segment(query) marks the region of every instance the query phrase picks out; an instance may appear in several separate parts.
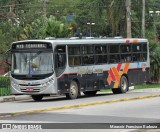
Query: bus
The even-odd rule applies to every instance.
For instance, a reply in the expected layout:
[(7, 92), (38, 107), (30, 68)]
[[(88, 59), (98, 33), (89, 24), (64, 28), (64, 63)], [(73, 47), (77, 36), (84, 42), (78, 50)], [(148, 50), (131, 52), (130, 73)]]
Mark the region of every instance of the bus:
[(57, 95), (65, 95), (69, 99), (75, 99), (83, 93), (86, 95), (95, 95), (99, 91), (103, 89), (112, 89), (114, 94), (126, 93), (129, 89), (129, 87), (138, 84), (142, 84), (150, 80), (149, 73), (150, 65), (148, 39), (132, 38), (120, 38), (116, 39), (109, 38), (111, 39), (60, 39), (28, 40), (13, 42), (11, 46), (10, 52), (11, 58), (11, 90), (13, 95), (30, 95), (36, 101), (40, 101), (44, 96)]

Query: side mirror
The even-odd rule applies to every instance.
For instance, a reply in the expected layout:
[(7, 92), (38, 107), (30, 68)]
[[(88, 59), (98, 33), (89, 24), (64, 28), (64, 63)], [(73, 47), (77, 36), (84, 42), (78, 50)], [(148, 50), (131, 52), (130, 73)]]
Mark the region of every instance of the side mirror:
[(11, 53), (11, 49), (9, 49), (5, 54), (4, 58), (6, 65), (7, 63), (10, 67), (11, 65), (11, 61), (12, 63), (11, 57), (12, 59)]

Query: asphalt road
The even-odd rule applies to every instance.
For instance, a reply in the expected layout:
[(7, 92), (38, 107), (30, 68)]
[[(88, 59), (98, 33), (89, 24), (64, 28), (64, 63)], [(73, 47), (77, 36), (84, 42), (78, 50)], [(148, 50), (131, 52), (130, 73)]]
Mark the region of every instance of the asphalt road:
[(25, 115), (21, 115), (13, 117), (6, 118), (0, 121), (2, 122), (3, 120), (7, 121), (28, 122), (43, 122), (64, 123), (113, 123), (160, 123), (160, 99), (158, 96), (157, 98), (153, 98), (140, 100), (121, 102), (117, 102), (108, 104), (97, 105), (85, 107), (75, 108), (68, 109), (55, 111), (51, 111), (40, 113), (29, 114)]
[(144, 96), (160, 95), (160, 89), (151, 89), (148, 91), (142, 90), (138, 90), (130, 91), (125, 94), (119, 94), (115, 95), (112, 93), (100, 93), (100, 92), (95, 96), (90, 97), (86, 96), (82, 96), (77, 99), (73, 100), (67, 100), (64, 96), (52, 97), (48, 97), (43, 99), (42, 101), (38, 102), (33, 101), (32, 99), (28, 100), (19, 101), (9, 102), (0, 103), (0, 115), (1, 115), (5, 113), (21, 112), (29, 110), (34, 110), (48, 108), (52, 108), (56, 107), (72, 105), (83, 104), (94, 102), (98, 102), (114, 100), (130, 98), (132, 98)]
[[(12, 102), (0, 103), (0, 115), (4, 115), (6, 114), (24, 112), (23, 114), (11, 116), (10, 117), (0, 118), (0, 123), (160, 123), (160, 96), (156, 97), (137, 99), (136, 97), (152, 96), (160, 94), (159, 88), (158, 90), (142, 91), (144, 90), (138, 91), (131, 91), (125, 94), (114, 95), (111, 93), (101, 93), (93, 97), (83, 96), (75, 100), (68, 100), (64, 97), (53, 97), (47, 98), (40, 102), (35, 102), (32, 100), (18, 101)], [(85, 106), (80, 105), (75, 107), (60, 109), (53, 110), (53, 108), (64, 106), (69, 106), (76, 105), (78, 104), (82, 104)], [(96, 103), (92, 105), (84, 105), (84, 104), (96, 102), (102, 102), (109, 101), (112, 100), (110, 103), (104, 103), (100, 104)], [(32, 112), (32, 110), (38, 110), (43, 108), (43, 112), (41, 111)], [(128, 100), (130, 98), (135, 98), (132, 100)], [(25, 112), (23, 111), (30, 111), (30, 113)], [(127, 100), (121, 100), (126, 98)], [(120, 101), (114, 101), (118, 99)]]

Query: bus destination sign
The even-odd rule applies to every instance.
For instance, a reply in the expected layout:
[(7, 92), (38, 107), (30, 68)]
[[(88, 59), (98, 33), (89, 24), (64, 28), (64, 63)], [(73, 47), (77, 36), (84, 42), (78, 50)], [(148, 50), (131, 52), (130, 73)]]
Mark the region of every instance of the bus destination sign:
[(17, 44), (16, 47), (16, 49), (32, 49), (41, 48), (45, 48), (43, 49), (47, 48), (47, 44)]

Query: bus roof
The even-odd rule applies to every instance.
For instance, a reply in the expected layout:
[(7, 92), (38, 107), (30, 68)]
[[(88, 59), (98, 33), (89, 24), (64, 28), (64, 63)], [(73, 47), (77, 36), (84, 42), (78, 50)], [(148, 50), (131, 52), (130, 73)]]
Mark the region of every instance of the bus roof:
[(45, 40), (41, 40), (35, 39), (37, 40), (26, 40), (14, 42), (11, 44), (20, 43), (25, 43), (29, 42), (27, 43), (38, 42), (46, 42), (54, 44), (68, 44), (66, 45), (73, 44), (101, 44), (105, 43), (103, 44), (112, 43), (129, 43), (148, 42), (148, 40), (147, 39), (139, 38), (128, 38), (118, 39), (120, 38), (116, 39), (115, 38), (111, 39), (61, 39)]

